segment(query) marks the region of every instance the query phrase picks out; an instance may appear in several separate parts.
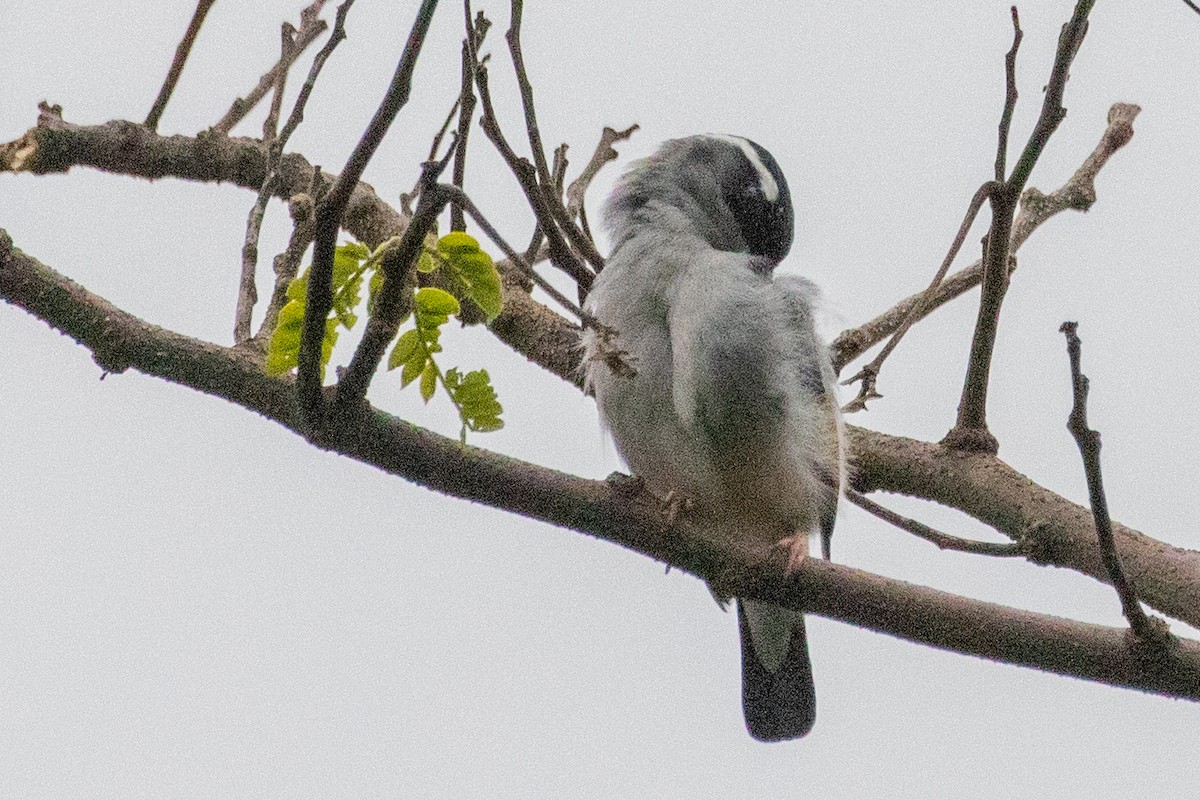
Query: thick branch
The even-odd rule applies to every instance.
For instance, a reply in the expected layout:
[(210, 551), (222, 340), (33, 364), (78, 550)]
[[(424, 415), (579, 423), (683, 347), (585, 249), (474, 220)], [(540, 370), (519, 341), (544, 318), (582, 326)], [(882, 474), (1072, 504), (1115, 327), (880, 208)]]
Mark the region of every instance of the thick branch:
[[(913, 495), (959, 509), (1014, 539), (1030, 535), (1037, 537), (1036, 562), (1068, 568), (1107, 581), (1098, 557), (1090, 512), (1039, 486), (991, 455), (954, 453), (937, 445), (847, 426), (851, 457), (859, 491), (887, 491)], [(40, 172), (61, 172), (76, 164), (147, 178), (175, 177), (208, 182), (228, 181), (255, 191), (263, 182), (265, 161), (257, 140), (210, 135), (161, 137), (136, 124), (118, 121), (96, 126), (75, 126), (65, 123), (47, 106), (38, 126), (15, 142), (0, 148), (0, 166)], [(581, 385), (579, 330), (573, 323), (529, 297), (524, 276), (501, 265), (504, 282), (504, 311), (488, 326), (500, 339), (534, 363), (566, 381)], [(1175, 548), (1117, 523), (1115, 535), (1121, 559), (1138, 586), (1143, 601), (1157, 610), (1200, 628), (1200, 552)], [(342, 224), (355, 237), (373, 247), (405, 230), (406, 219), (377, 196), (369, 184), (357, 184)], [(284, 198), (309, 191), (315, 174), (311, 164), (295, 153), (282, 158), (276, 195)], [(968, 269), (951, 276), (943, 286), (952, 287)], [(904, 303), (897, 306), (898, 316), (904, 315)]]
[[(959, 597), (811, 558), (789, 579), (770, 542), (724, 536), (686, 516), (668, 527), (659, 501), (624, 480), (590, 481), (461, 444), (369, 408), (330, 430), (320, 445), (451, 496), (474, 500), (605, 539), (717, 583), (722, 590), (826, 616), (940, 648), (1175, 697), (1200, 700), (1200, 643), (1183, 640), (1167, 651), (1150, 654), (1128, 646), (1121, 630), (1076, 622)], [(0, 231), (0, 295), (86, 345), (109, 372), (132, 368), (235, 402), (301, 434), (307, 430), (291, 382), (266, 376), (248, 351), (221, 347), (158, 328), (126, 313), (12, 247), (7, 235)]]
[[(1099, 557), (1092, 512), (1040, 486), (999, 459), (989, 454), (967, 452), (848, 425), (846, 429), (855, 488), (862, 492), (884, 491), (912, 495), (963, 511), (1023, 545), (1034, 563), (1070, 568), (1108, 584), (1109, 576)], [(1120, 558), (1145, 603), (1166, 614), (1200, 627), (1200, 552), (1173, 547), (1115, 522), (1114, 537)]]

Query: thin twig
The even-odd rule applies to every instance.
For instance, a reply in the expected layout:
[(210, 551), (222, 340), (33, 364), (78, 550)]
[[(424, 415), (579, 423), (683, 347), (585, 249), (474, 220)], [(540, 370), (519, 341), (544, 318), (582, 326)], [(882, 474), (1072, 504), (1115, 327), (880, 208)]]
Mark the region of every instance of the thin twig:
[(305, 108), (324, 65), (338, 44), (346, 38), (345, 21), (354, 0), (343, 0), (336, 10), (334, 26), (329, 38), (314, 58), (305, 81), (301, 87), (288, 119), (279, 136), (280, 150), (284, 146), (292, 134), (303, 120)]
[(477, 61), (474, 66), (476, 84), (482, 111), (480, 125), (516, 178), (526, 196), (547, 242), (551, 263), (570, 277), (581, 287), (589, 288), (595, 276), (570, 248), (556, 223), (547, 193), (543, 192), (538, 182), (536, 168), (527, 160), (517, 155), (502, 132), (496, 116), (488, 84), (488, 70)]
[[(265, 176), (247, 223), (247, 231), (242, 253), (242, 268), (235, 322), (235, 341), (240, 344), (250, 339), (253, 307), (257, 300), (255, 280), (258, 252), (258, 238), (269, 199), (274, 193), (283, 152), (289, 139), (303, 119), (304, 109), (323, 66), (339, 43), (345, 39), (345, 19), (354, 0), (343, 0), (337, 11), (334, 28), (329, 38), (315, 58), (282, 131), (276, 137), (275, 130), (280, 111), (287, 73), (285, 68), (278, 72), (278, 83), (263, 130), (263, 142), (268, 162)], [(294, 277), (296, 269), (289, 257), (281, 263), (278, 256), (275, 261), (276, 286), (272, 296), (272, 307), (267, 316), (273, 326), (283, 297), (279, 283), (281, 276)], [(305, 216), (306, 229), (300, 236), (295, 229), (285, 252), (299, 258), (313, 235), (313, 220), (311, 214)], [(283, 30), (281, 64), (294, 62), (295, 38), (294, 30), (285, 23)], [(293, 220), (300, 226), (299, 218), (293, 212)], [(321, 175), (318, 169), (314, 174), (314, 182)]]
[[(1095, 179), (1112, 154), (1129, 142), (1133, 135), (1132, 122), (1140, 111), (1137, 105), (1116, 103), (1108, 111), (1108, 124), (1097, 146), (1071, 178), (1060, 187), (1047, 195), (1032, 187), (1026, 190), (1021, 197), (1020, 210), (1014, 223), (1010, 247), (1010, 256), (1015, 254), (1034, 231), (1049, 218), (1066, 209), (1086, 211), (1096, 199)], [(932, 296), (925, 292), (909, 296), (869, 322), (841, 333), (829, 347), (836, 372), (894, 332), (911, 316), (916, 305), (928, 298), (927, 305), (915, 317), (919, 319), (978, 285), (982, 277), (982, 259), (943, 280)], [(1015, 266), (1015, 261), (1010, 257), (1009, 270)]]
[(999, 443), (986, 427), (987, 388), (1000, 313), (1008, 282), (1011, 233), (1020, 195), (1037, 160), (1066, 113), (1062, 101), (1071, 63), (1078, 52), (1088, 27), (1087, 18), (1095, 0), (1078, 0), (1072, 18), (1063, 26), (1041, 112), (1028, 141), (1010, 176), (989, 198), (992, 212), (992, 222), (986, 241), (982, 289), (975, 331), (972, 337), (968, 366), (955, 425), (943, 440), (944, 445), (957, 449), (995, 453)]
[[(544, 226), (548, 223), (561, 229), (573, 248), (598, 272), (603, 269), (604, 260), (592, 241), (577, 227), (562, 202), (560, 194), (555, 189), (554, 177), (547, 163), (537, 120), (532, 85), (528, 77), (520, 44), (520, 31), (523, 12), (523, 0), (512, 0), (510, 27), (506, 35), (521, 97), (528, 138), (533, 155), (537, 181), (545, 198), (545, 206), (550, 213), (552, 222), (539, 217), (539, 222)], [(580, 286), (585, 292), (590, 283)]]
[(1005, 181), (1008, 140), (1012, 118), (1018, 98), (1015, 72), (1016, 58), (1023, 35), (1019, 22), (1018, 8), (1014, 4), (1011, 8), (1013, 30), (1013, 39), (1011, 47), (1005, 58), (1006, 98), (998, 130), (998, 142), (995, 165), (994, 180), (998, 183)]
[(1032, 187), (1025, 190), (1021, 197), (1019, 214), (1014, 222), (1010, 249), (1015, 252), (1043, 221), (1065, 209), (1087, 211), (1096, 200), (1095, 178), (1112, 155), (1130, 141), (1134, 133), (1132, 124), (1142, 109), (1135, 104), (1116, 103), (1108, 111), (1106, 128), (1097, 146), (1065, 184), (1047, 195)]
[(594, 278), (594, 271), (601, 269), (604, 261), (595, 246), (571, 220), (561, 200), (553, 190), (553, 177), (546, 163), (533, 105), (532, 88), (525, 70), (519, 35), (522, 6), (520, 0), (513, 0), (512, 25), (506, 36), (520, 87), (529, 142), (533, 150), (534, 164), (518, 156), (502, 134), (488, 88), (488, 73), (476, 59), (475, 68), (476, 81), (483, 110), (480, 124), (503, 157), (524, 191), (548, 244), (551, 263), (576, 281), (582, 293), (587, 291)]
[[(277, 126), (286, 83), (287, 71), (283, 70), (278, 73), (270, 110), (263, 124), (262, 144), (268, 159), (268, 171), (255, 202), (248, 216), (242, 252), (242, 261), (235, 315), (234, 336), (235, 343), (240, 344), (250, 339), (254, 305), (257, 301), (256, 276), (259, 237), (267, 206), (274, 189), (282, 143), (277, 143)], [(294, 29), (285, 22), (281, 30), (281, 62), (286, 61), (294, 45)]]
[(917, 521), (899, 514), (876, 503), (864, 495), (852, 489), (845, 489), (845, 496), (852, 502), (877, 517), (895, 526), (931, 543), (944, 550), (1002, 557), (1017, 557), (1025, 555), (1025, 551), (1019, 542), (994, 543), (970, 540), (943, 533)]
[(216, 0), (198, 0), (193, 16), (178, 46), (171, 66), (144, 124), (148, 129), (155, 130), (179, 79), (191, 49), (207, 14), (214, 4)]
[(1200, 6), (1190, 0), (1182, 0), (1186, 5), (1198, 14), (1200, 14)]
[(523, 0), (511, 0), (511, 10), (510, 27), (505, 36), (513, 63), (520, 93), (528, 137), (539, 182), (544, 188), (553, 186), (552, 176), (547, 164), (535, 111), (532, 85), (528, 78), (520, 43), (520, 33), (523, 11)]
[(852, 413), (865, 409), (868, 401), (882, 397), (876, 390), (876, 381), (883, 364), (911, 326), (928, 312), (949, 269), (957, 255), (984, 201), (996, 187), (996, 183), (989, 181), (977, 190), (970, 203), (954, 239), (939, 269), (927, 288), (910, 307), (906, 315), (887, 344), (874, 359), (854, 376), (841, 383), (846, 386), (856, 381), (861, 381), (858, 396), (842, 408), (843, 413)]
[(1077, 322), (1064, 322), (1059, 329), (1066, 336), (1074, 403), (1066, 424), (1078, 446), (1083, 462), (1101, 557), (1112, 583), (1118, 594), (1123, 612), (1134, 634), (1143, 642), (1161, 642), (1166, 634), (1166, 624), (1160, 621), (1155, 625), (1142, 609), (1131, 581), (1125, 575), (1116, 549), (1106, 495), (1103, 485), (1100, 457), (1101, 439), (1099, 432), (1089, 428), (1087, 421), (1087, 403), (1089, 380), (1081, 371), (1081, 341), (1077, 334)]
[(423, 0), (416, 17), (389, 87), (374, 115), (333, 186), (317, 208), (313, 255), (298, 360), (297, 392), (300, 406), (311, 431), (319, 433), (324, 421), (321, 388), (321, 353), (326, 319), (332, 304), (332, 274), (334, 251), (343, 212), (366, 167), (399, 111), (407, 102), (410, 93), (413, 73), (438, 0)]
[(623, 131), (619, 131), (607, 126), (603, 129), (601, 137), (589, 161), (579, 175), (571, 182), (566, 191), (567, 209), (573, 217), (583, 213), (585, 195), (593, 179), (606, 164), (620, 157), (613, 145), (618, 142), (628, 140), (640, 127), (635, 123)]
[[(461, 65), (460, 104), (452, 182), (460, 190), (464, 188), (467, 153), (471, 124), (477, 103), (475, 91), (475, 63), (486, 63), (488, 56), (478, 57), (478, 51), (484, 40), (491, 24), (482, 11), (472, 20), (470, 0), (463, 0), (467, 32), (462, 42)], [(452, 231), (466, 231), (466, 225), (462, 209), (455, 203), (450, 204), (450, 226)]]
[(537, 273), (525, 258), (516, 252), (490, 223), (466, 193), (456, 187), (442, 186), (443, 190), (447, 191), (453, 201), (458, 203), (475, 221), (490, 240), (500, 247), (509, 261), (561, 306), (579, 319), (584, 326), (588, 326), (592, 318), (577, 305), (568, 299)]
[(567, 143), (563, 142), (555, 150), (551, 169), (552, 175), (552, 186), (553, 190), (557, 196), (561, 197), (564, 191), (565, 174), (569, 164), (569, 160), (568, 155), (569, 147)]
[(327, 23), (318, 17), (327, 0), (316, 0), (300, 12), (301, 23), (294, 36), (294, 46), (286, 59), (282, 58), (260, 78), (258, 84), (244, 97), (236, 99), (226, 113), (211, 129), (217, 132), (228, 133), (261, 101), (275, 84), (280, 72), (287, 72), (293, 63), (328, 27)]
[[(293, 227), (286, 248), (273, 258), (274, 286), (261, 326), (252, 341), (261, 347), (277, 326), (279, 313), (288, 300), (286, 293), (288, 286), (296, 276), (304, 253), (312, 242), (316, 196), (312, 193), (301, 193), (290, 198), (288, 205)], [(314, 173), (314, 181), (320, 178), (319, 170)]]
[(411, 310), (413, 288), (417, 264), (425, 246), (426, 235), (434, 226), (438, 216), (450, 200), (450, 195), (436, 181), (449, 161), (449, 154), (444, 161), (427, 161), (422, 167), (417, 209), (396, 246), (383, 257), (379, 267), (384, 277), (383, 284), (377, 293), (365, 331), (348, 366), (338, 381), (335, 404), (338, 418), (344, 418), (347, 412), (362, 402), (389, 343), (395, 338), (402, 320)]

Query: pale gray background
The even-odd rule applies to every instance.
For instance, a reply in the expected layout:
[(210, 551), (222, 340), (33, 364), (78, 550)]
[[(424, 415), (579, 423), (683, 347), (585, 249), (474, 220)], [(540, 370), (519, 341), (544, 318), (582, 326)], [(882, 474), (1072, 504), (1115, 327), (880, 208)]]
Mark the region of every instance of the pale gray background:
[[(740, 721), (736, 627), (699, 582), (602, 542), (434, 494), (322, 451), (236, 407), (132, 372), (103, 380), (87, 352), (14, 307), (0, 310), (0, 797), (168, 797), (1122, 797), (1190, 795), (1200, 779), (1200, 708), (1172, 701), (934, 651), (817, 618), (809, 623), (821, 718), (807, 740), (768, 747), (749, 740)], [(574, 165), (583, 165), (603, 125), (643, 125), (624, 158), (646, 155), (661, 139), (698, 132), (744, 133), (771, 149), (791, 181), (799, 228), (787, 267), (817, 279), (829, 300), (829, 333), (867, 318), (929, 281), (976, 186), (991, 175), (1010, 29), (1008, 3), (712, 3), (533, 3), (526, 12), (525, 46), (547, 142), (570, 141)], [(1200, 547), (1194, 519), (1196, 416), (1200, 19), (1179, 2), (1100, 2), (1067, 92), (1068, 116), (1031, 181), (1046, 190), (1059, 186), (1096, 143), (1112, 101), (1143, 104), (1135, 139), (1102, 174), (1095, 210), (1054, 219), (1026, 245), (1005, 309), (992, 386), (991, 421), (1006, 461), (1073, 500), (1086, 498), (1075, 446), (1063, 427), (1070, 398), (1060, 322), (1079, 320), (1114, 516), (1174, 545)], [(145, 319), (218, 342), (229, 342), (242, 230), (252, 193), (223, 186), (141, 181), (79, 169), (64, 177), (0, 176), (0, 221), (21, 248)], [(144, 118), (194, 3), (5, 2), (0, 34), (0, 139), (11, 140), (33, 124), (39, 99), (63, 104), (69, 122)], [(1118, 625), (1111, 590), (1074, 573), (940, 552), (846, 507), (834, 543), (839, 561), (963, 594)], [(504, 349), (482, 330), (447, 336), (447, 363), (490, 368), (506, 408), (507, 429), (473, 442), (584, 476), (601, 477), (620, 465), (597, 431), (593, 402)], [(292, 146), (329, 170), (340, 167), (389, 79), (415, 4), (360, 0)], [(213, 10), (160, 129), (189, 134), (212, 123), (276, 56), (278, 21), (294, 17), (303, 1), (224, 2)], [(974, 312), (974, 294), (916, 328), (886, 368), (882, 401), (853, 422), (926, 439), (942, 437), (953, 419)], [(406, 190), (459, 84), (460, 9), (451, 1), (438, 14), (418, 70), (413, 97), (366, 176), (386, 198)], [(1069, 1), (1025, 3), (1013, 152), (1028, 136)], [(468, 189), (515, 242), (526, 242), (531, 223), (512, 181), (477, 132)], [(388, 375), (371, 390), (376, 404), (452, 436), (458, 428), (443, 398), (426, 407)], [(522, 140), (506, 51), (507, 3), (491, 3), (494, 87), (513, 140)], [(988, 535), (960, 514), (888, 497), (889, 504), (959, 534)], [(284, 241), (285, 214), (272, 205), (263, 259)], [(609, 167), (591, 193), (592, 218), (619, 167)], [(977, 257), (978, 225), (962, 261)]]

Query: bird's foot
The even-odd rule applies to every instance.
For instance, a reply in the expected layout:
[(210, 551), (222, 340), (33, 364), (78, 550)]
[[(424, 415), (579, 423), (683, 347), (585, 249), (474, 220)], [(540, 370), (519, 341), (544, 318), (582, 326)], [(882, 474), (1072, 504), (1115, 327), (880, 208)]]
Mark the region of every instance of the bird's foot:
[(661, 500), (662, 507), (665, 514), (668, 527), (674, 527), (681, 513), (685, 513), (691, 510), (694, 505), (694, 501), (690, 498), (671, 490)]
[(809, 555), (809, 537), (805, 534), (798, 533), (786, 537), (776, 542), (776, 547), (784, 550), (786, 554), (785, 575), (789, 577), (797, 573)]

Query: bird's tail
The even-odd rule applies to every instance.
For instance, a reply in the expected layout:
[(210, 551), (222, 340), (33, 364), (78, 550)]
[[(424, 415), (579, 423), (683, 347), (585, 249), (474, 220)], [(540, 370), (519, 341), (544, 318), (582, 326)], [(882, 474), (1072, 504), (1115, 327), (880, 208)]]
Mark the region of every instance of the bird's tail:
[(807, 645), (804, 618), (801, 613), (776, 606), (738, 599), (738, 612), (743, 670), (743, 708), (746, 725), (751, 737), (761, 741), (783, 741), (802, 737), (810, 731), (815, 721), (815, 690)]

